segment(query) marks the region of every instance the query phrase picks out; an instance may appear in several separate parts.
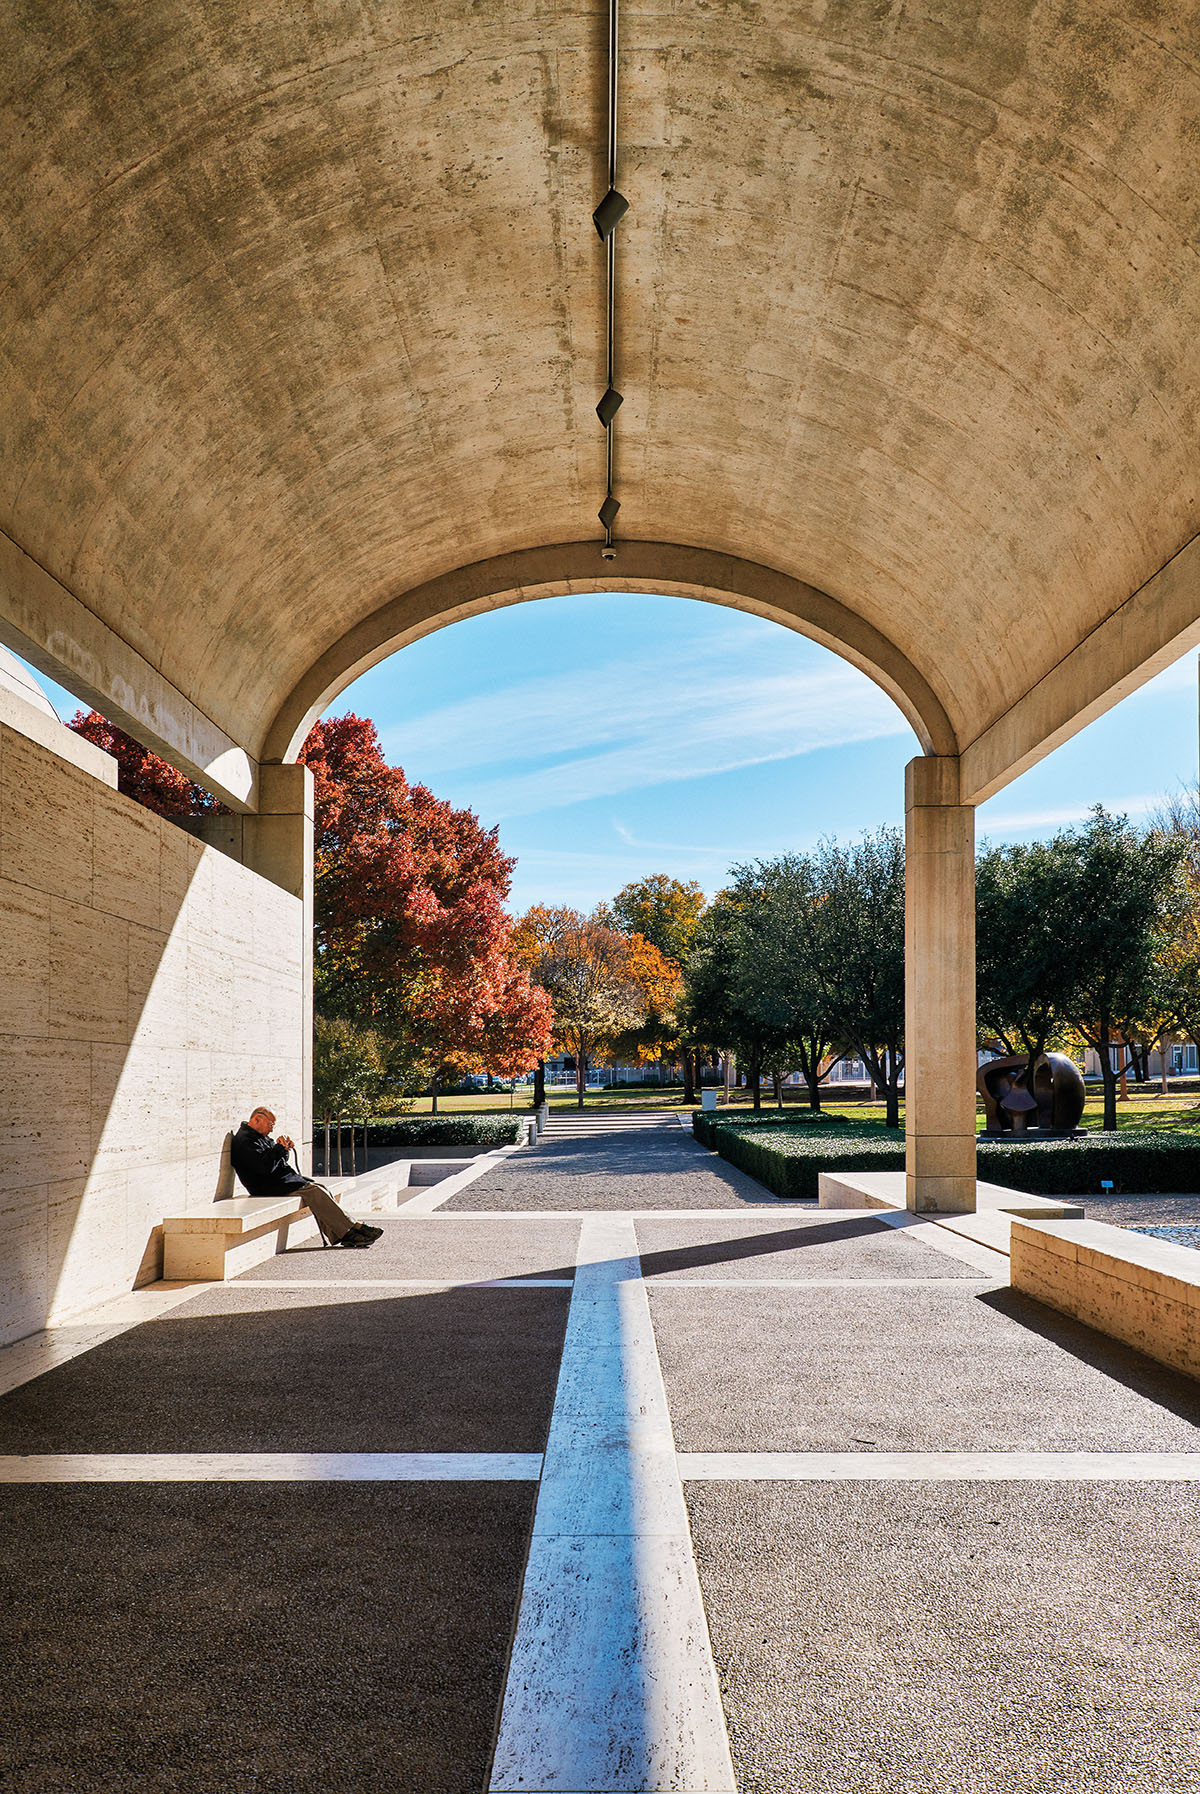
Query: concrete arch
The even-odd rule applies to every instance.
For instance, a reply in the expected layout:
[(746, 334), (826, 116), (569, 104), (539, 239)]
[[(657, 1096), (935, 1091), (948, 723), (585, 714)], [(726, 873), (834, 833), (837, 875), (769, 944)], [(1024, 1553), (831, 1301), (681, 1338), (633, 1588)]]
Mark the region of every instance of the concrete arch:
[(746, 611), (801, 632), (866, 673), (892, 698), (912, 726), (926, 755), (954, 755), (959, 747), (943, 702), (925, 677), (886, 636), (829, 594), (762, 564), (695, 547), (663, 542), (622, 541), (616, 561), (602, 560), (596, 540), (554, 544), (476, 562), (398, 594), (335, 641), (294, 687), (267, 732), (263, 760), (293, 762), (318, 715), (356, 678), (400, 648), (451, 623), (512, 604), (574, 592), (647, 589), (669, 596), (685, 596)]

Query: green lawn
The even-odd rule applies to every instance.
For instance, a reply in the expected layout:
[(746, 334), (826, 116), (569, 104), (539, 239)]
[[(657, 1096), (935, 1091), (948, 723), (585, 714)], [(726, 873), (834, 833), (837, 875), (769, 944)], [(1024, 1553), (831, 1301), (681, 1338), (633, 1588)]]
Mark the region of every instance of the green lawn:
[[(676, 1109), (684, 1107), (682, 1086), (647, 1085), (633, 1090), (589, 1090), (585, 1095), (585, 1110), (624, 1108), (641, 1111), (649, 1109)], [(467, 1112), (508, 1113), (511, 1097), (505, 1093), (479, 1093), (463, 1096), (440, 1096), (438, 1103), (438, 1113), (462, 1113)], [(577, 1109), (577, 1097), (573, 1089), (557, 1086), (547, 1090), (547, 1100), (552, 1111)], [(515, 1110), (528, 1112), (532, 1105), (532, 1086), (517, 1088), (511, 1099)], [(431, 1112), (431, 1098), (425, 1095), (414, 1099), (410, 1114), (427, 1114)]]
[[(1128, 1099), (1117, 1103), (1118, 1129), (1149, 1130), (1164, 1128), (1181, 1128), (1200, 1130), (1200, 1096), (1194, 1093), (1172, 1093), (1163, 1098), (1157, 1087), (1130, 1087)], [(822, 1108), (827, 1113), (853, 1119), (884, 1121), (886, 1114), (884, 1104), (822, 1097)], [(1082, 1124), (1084, 1130), (1100, 1130), (1103, 1122), (1103, 1094), (1089, 1087)], [(723, 1112), (733, 1114), (749, 1113), (752, 1105), (743, 1091), (743, 1099)], [(763, 1113), (774, 1110), (774, 1106), (764, 1094)], [(984, 1118), (981, 1105), (978, 1114), (978, 1126), (982, 1131)], [(904, 1102), (900, 1106), (901, 1127), (904, 1120)], [(793, 1104), (786, 1104), (785, 1113), (793, 1113)]]
[[(1200, 1094), (1174, 1092), (1163, 1098), (1157, 1086), (1130, 1086), (1127, 1101), (1117, 1103), (1119, 1129), (1182, 1128), (1200, 1130)], [(636, 1089), (587, 1091), (584, 1109), (684, 1109), (682, 1085), (647, 1085)], [(511, 1104), (508, 1092), (439, 1097), (438, 1113), (508, 1113)], [(825, 1112), (853, 1119), (884, 1121), (885, 1104), (823, 1094), (822, 1105)], [(1099, 1130), (1104, 1115), (1101, 1092), (1090, 1087), (1082, 1127)], [(574, 1091), (557, 1085), (547, 1092), (552, 1111), (570, 1111), (578, 1106)], [(733, 1115), (751, 1113), (752, 1105), (748, 1092), (740, 1091), (727, 1110), (722, 1106), (721, 1112)], [(516, 1112), (530, 1110), (532, 1087), (521, 1087), (510, 1098)], [(428, 1095), (415, 1098), (409, 1113), (423, 1115), (432, 1112)], [(808, 1105), (793, 1101), (790, 1091), (784, 1114), (792, 1114)], [(774, 1103), (764, 1091), (762, 1113), (774, 1112)], [(983, 1127), (983, 1109), (979, 1110), (979, 1127)], [(901, 1101), (900, 1110), (903, 1125), (904, 1105)]]

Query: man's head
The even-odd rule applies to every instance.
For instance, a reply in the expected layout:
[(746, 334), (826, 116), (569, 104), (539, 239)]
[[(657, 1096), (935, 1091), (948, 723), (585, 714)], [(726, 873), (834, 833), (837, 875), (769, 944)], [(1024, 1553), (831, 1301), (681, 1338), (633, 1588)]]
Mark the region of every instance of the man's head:
[(248, 1125), (255, 1131), (265, 1136), (270, 1134), (275, 1124), (276, 1116), (268, 1109), (261, 1106), (254, 1109), (248, 1118)]

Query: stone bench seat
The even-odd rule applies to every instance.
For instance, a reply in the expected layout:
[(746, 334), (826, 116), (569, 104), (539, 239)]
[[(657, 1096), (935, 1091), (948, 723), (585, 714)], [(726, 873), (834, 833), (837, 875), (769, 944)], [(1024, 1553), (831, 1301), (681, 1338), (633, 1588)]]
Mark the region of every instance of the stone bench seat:
[(297, 1238), (317, 1235), (316, 1222), (298, 1193), (279, 1197), (238, 1197), (222, 1200), (208, 1210), (163, 1218), (163, 1278), (167, 1281), (222, 1281), (290, 1244)]

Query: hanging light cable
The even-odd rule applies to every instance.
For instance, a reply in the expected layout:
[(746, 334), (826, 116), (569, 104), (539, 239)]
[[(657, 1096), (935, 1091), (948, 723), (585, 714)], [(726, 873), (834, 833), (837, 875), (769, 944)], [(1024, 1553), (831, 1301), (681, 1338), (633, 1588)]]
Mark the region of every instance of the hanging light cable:
[(593, 221), (606, 251), (607, 281), (606, 354), (606, 389), (595, 409), (606, 432), (606, 495), (598, 514), (605, 531), (603, 551), (605, 558), (613, 558), (612, 528), (620, 507), (614, 493), (615, 419), (623, 400), (615, 385), (615, 230), (629, 208), (628, 202), (617, 188), (618, 0), (609, 0), (608, 99), (608, 184), (606, 194), (593, 213)]

